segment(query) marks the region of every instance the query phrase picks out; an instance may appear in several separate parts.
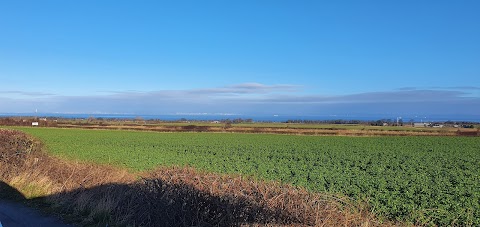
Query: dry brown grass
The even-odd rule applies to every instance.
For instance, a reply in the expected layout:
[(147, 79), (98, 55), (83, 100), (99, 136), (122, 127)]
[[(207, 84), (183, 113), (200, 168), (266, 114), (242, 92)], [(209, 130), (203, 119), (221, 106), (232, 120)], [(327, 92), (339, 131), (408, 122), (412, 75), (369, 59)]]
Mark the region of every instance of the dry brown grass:
[[(393, 226), (388, 222), (379, 222), (365, 204), (331, 194), (309, 192), (303, 189), (274, 182), (266, 182), (240, 176), (222, 175), (198, 171), (192, 168), (161, 168), (141, 174), (133, 174), (121, 169), (93, 164), (67, 161), (51, 157), (41, 151), (41, 144), (18, 131), (0, 130), (0, 180), (22, 193), (27, 199), (36, 198), (47, 204), (54, 212), (64, 214), (69, 220), (82, 225), (170, 226), (237, 226), (241, 225), (256, 226)], [(7, 193), (0, 185), (0, 192)]]
[(405, 130), (391, 130), (369, 129), (341, 129), (331, 128), (327, 129), (303, 128), (289, 128), (267, 127), (229, 127), (227, 128), (219, 126), (197, 126), (193, 125), (187, 126), (146, 126), (136, 125), (132, 126), (126, 125), (82, 125), (64, 124), (56, 127), (69, 128), (100, 129), (127, 130), (145, 131), (168, 132), (214, 132), (223, 133), (227, 132), (234, 133), (257, 133), (280, 134), (305, 135), (328, 136), (480, 136), (480, 131), (476, 129), (471, 130), (465, 129), (460, 130), (451, 128), (451, 129), (417, 131)]

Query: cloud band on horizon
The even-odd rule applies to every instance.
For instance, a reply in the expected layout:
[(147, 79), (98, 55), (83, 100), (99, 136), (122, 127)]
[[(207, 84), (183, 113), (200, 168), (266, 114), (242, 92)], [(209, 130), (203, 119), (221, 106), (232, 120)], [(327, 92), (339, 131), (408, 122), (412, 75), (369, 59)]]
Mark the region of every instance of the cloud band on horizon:
[(257, 83), (243, 83), (213, 88), (174, 90), (164, 90), (143, 92), (137, 91), (122, 91), (101, 95), (79, 96), (70, 96), (54, 95), (50, 93), (30, 91), (0, 91), (0, 112), (28, 112), (34, 109), (40, 109), (44, 112), (102, 112), (106, 113), (121, 112), (131, 112), (139, 114), (151, 114), (185, 112), (224, 112), (244, 114), (322, 114), (355, 113), (402, 112), (438, 114), (445, 113), (470, 114), (480, 113), (480, 98), (475, 92), (480, 88), (471, 86), (442, 88), (405, 88), (389, 91), (381, 91), (339, 95), (306, 94), (301, 85), (281, 84), (268, 85)]

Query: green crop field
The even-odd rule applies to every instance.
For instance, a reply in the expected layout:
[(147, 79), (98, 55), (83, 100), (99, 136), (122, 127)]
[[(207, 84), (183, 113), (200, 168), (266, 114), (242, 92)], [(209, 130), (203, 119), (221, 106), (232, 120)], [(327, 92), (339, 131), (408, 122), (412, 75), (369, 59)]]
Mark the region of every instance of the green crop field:
[(188, 165), (204, 170), (222, 173), (236, 173), (303, 186), (310, 190), (321, 192), (326, 191), (345, 195), (358, 200), (367, 201), (373, 212), (387, 218), (401, 221), (427, 223), (439, 225), (457, 224), (461, 225), (480, 226), (480, 138), (476, 137), (326, 137), (260, 134), (190, 133), (164, 133), (123, 131), (40, 128), (16, 128), (42, 139), (50, 153), (64, 158), (91, 161), (123, 166), (136, 171), (151, 169), (161, 165)]

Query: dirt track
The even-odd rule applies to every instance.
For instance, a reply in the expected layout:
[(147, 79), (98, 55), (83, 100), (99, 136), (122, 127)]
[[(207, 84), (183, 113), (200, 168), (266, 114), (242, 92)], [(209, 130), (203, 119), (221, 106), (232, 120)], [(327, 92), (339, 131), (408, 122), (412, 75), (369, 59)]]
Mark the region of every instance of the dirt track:
[(32, 226), (33, 227), (37, 226), (40, 227), (46, 226), (57, 227), (65, 227), (70, 225), (64, 224), (61, 220), (51, 217), (46, 217), (39, 212), (31, 208), (27, 207), (22, 204), (4, 200), (0, 200), (0, 226), (7, 227), (24, 227), (22, 226), (28, 227)]

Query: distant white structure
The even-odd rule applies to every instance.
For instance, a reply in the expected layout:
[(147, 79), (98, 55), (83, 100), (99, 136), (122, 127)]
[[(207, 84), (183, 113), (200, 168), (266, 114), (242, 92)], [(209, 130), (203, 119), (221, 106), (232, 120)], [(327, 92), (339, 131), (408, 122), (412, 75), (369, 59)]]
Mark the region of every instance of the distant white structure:
[(37, 122), (32, 122), (32, 126), (38, 126), (40, 124)]
[(426, 127), (429, 125), (426, 123), (414, 123), (414, 127)]

